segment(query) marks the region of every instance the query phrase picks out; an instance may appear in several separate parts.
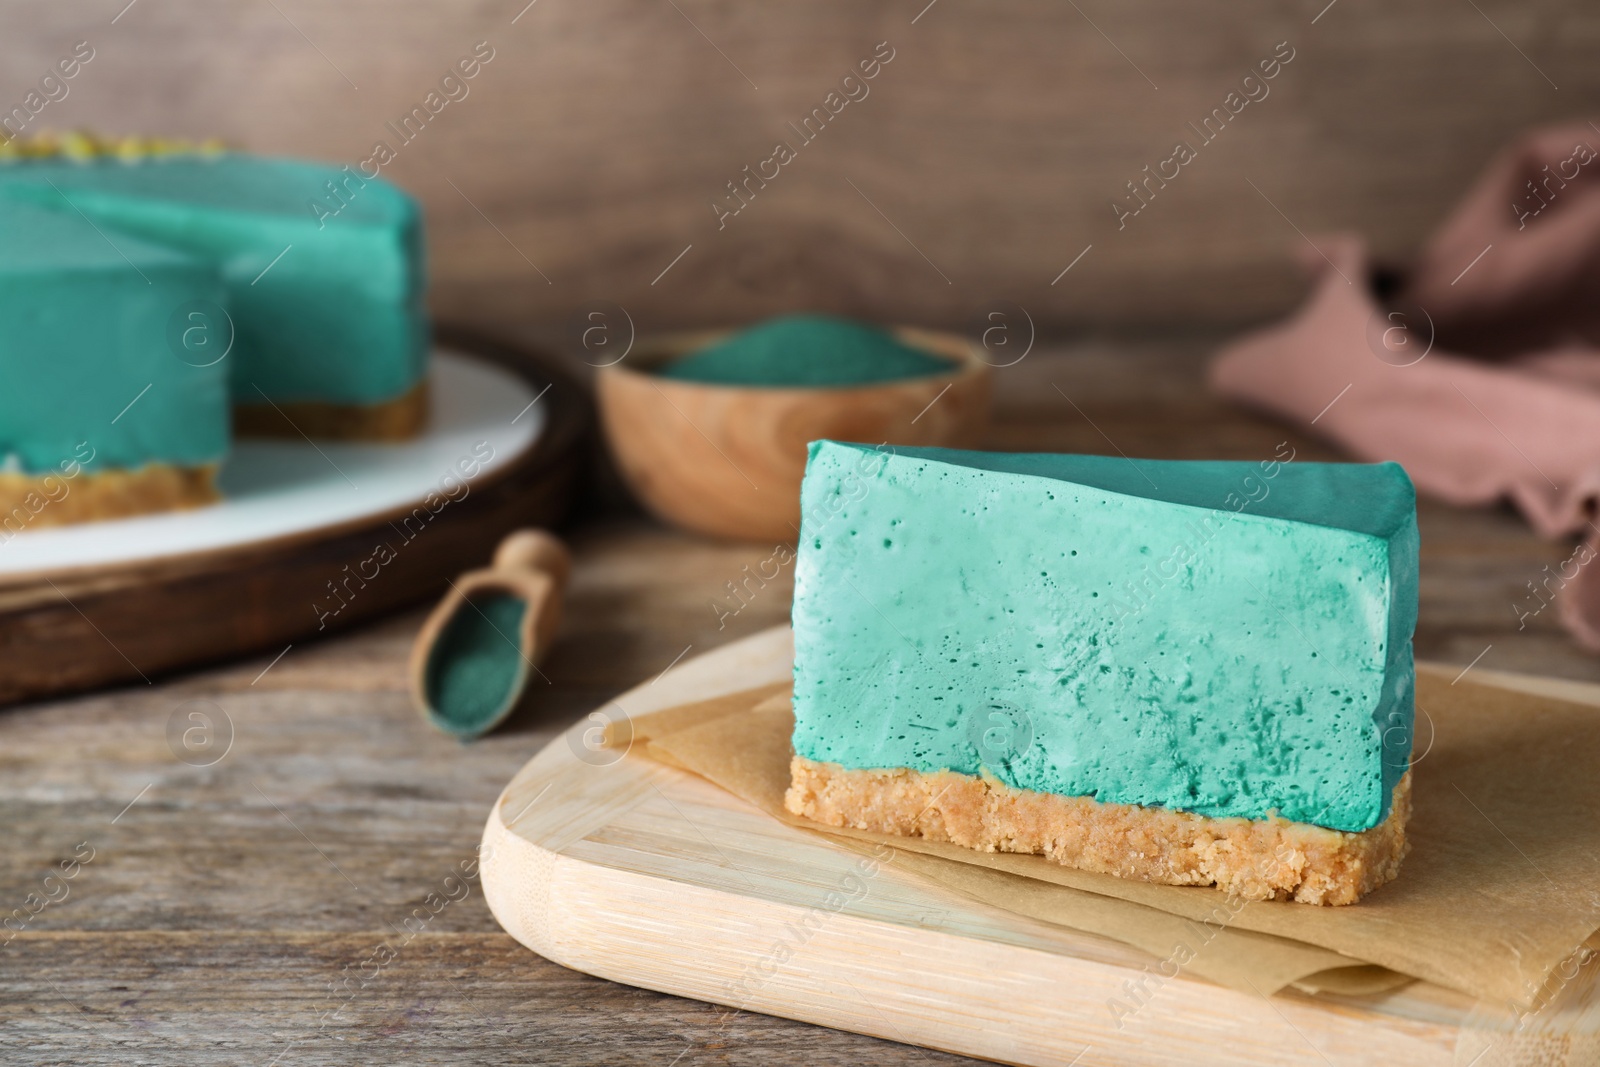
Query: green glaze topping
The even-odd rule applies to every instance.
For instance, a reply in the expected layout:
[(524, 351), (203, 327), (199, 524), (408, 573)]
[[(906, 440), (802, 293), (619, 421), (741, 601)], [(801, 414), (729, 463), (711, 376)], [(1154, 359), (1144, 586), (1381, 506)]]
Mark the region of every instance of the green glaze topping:
[(0, 164), (23, 160), (60, 158), (83, 162), (111, 156), (126, 162), (177, 155), (215, 156), (226, 150), (220, 140), (212, 139), (196, 142), (178, 138), (147, 137), (131, 135), (108, 139), (88, 131), (68, 131), (63, 133), (46, 132), (30, 137), (0, 138)]
[(660, 374), (669, 379), (733, 386), (819, 388), (860, 386), (952, 372), (952, 363), (904, 343), (881, 329), (830, 316), (805, 314), (772, 319), (668, 365)]
[(1225, 816), (1285, 818), (1356, 832), (1380, 823), (1410, 756), (1418, 541), (1412, 484), (1398, 465), (1310, 464), (1280, 455), (1262, 463), (1160, 461), (859, 446), (825, 441), (813, 443), (802, 491), (802, 522), (794, 604), (796, 753), (850, 767), (987, 772), (1018, 788)]
[(524, 599), (505, 593), (474, 594), (448, 621), (430, 653), (426, 671), (426, 693), (435, 724), (458, 737), (477, 737), (495, 725), (506, 710), (526, 667), (518, 641), (526, 608)]

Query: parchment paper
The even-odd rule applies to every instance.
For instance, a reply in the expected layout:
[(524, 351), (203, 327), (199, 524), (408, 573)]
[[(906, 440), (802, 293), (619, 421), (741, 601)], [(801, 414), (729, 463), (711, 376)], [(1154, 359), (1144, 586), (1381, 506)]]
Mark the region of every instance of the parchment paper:
[(784, 697), (768, 689), (663, 713), (675, 719), (642, 718), (632, 723), (635, 747), (707, 778), (788, 823), (850, 839), (878, 842), (940, 862), (907, 857), (906, 868), (999, 907), (1133, 943), (1166, 960), (1182, 940), (1193, 953), (1182, 970), (1235, 987), (1269, 993), (1289, 982), (1359, 994), (1395, 983), (1382, 969), (1424, 979), (1502, 1004), (1530, 1005), (1553, 971), (1600, 927), (1600, 708), (1419, 674), (1410, 852), (1397, 880), (1349, 907), (1234, 901), (1215, 889), (1164, 886), (1071, 870), (1041, 857), (982, 853), (942, 843), (819, 826), (783, 812), (793, 720)]
[[(1181, 971), (1245, 991), (1269, 994), (1292, 984), (1313, 991), (1330, 988), (1354, 994), (1382, 991), (1410, 981), (1406, 976), (1328, 950), (1270, 935), (1234, 929), (1213, 920), (1198, 922), (1135, 903), (913, 851), (905, 839), (854, 832), (848, 836), (832, 835), (843, 845), (862, 849), (881, 840), (895, 848), (892, 865), (984, 902), (1014, 912), (1122, 941), (1158, 956), (1149, 991)], [(635, 720), (621, 732), (612, 726), (608, 744), (631, 743), (633, 750), (674, 767), (697, 773), (782, 821), (814, 833), (819, 828), (782, 810), (782, 800), (788, 781), (792, 721), (786, 686), (760, 689), (670, 709)], [(1129, 997), (1121, 1006), (1131, 1012), (1138, 1003)], [(763, 699), (781, 689), (776, 700)]]

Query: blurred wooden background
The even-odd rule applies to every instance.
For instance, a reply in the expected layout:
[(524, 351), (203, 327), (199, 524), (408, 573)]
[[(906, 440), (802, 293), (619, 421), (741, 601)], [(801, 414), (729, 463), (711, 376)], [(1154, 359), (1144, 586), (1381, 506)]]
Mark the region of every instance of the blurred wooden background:
[[(1600, 8), (1580, 0), (1334, 0), (1078, 0), (777, 0), (761, 3), (720, 0), (384, 0), (84, 0), (8, 0), (0, 46), (0, 99), (8, 109), (79, 39), (97, 54), (37, 125), (220, 136), (250, 149), (355, 163), (432, 89), (455, 61), (486, 40), (496, 56), (384, 172), (423, 198), (428, 211), (438, 313), (546, 331), (605, 301), (626, 308), (640, 330), (741, 320), (799, 306), (959, 327), (999, 300), (1022, 305), (1049, 331), (1101, 326), (1230, 324), (1290, 307), (1301, 288), (1288, 256), (1299, 230), (1357, 229), (1388, 257), (1410, 253), (1496, 148), (1523, 126), (1596, 113)], [(722, 231), (709, 204), (747, 164), (754, 166), (882, 40), (896, 51), (863, 100), (850, 105)], [(1182, 137), (1285, 40), (1295, 60), (1120, 233), (1110, 202)]]

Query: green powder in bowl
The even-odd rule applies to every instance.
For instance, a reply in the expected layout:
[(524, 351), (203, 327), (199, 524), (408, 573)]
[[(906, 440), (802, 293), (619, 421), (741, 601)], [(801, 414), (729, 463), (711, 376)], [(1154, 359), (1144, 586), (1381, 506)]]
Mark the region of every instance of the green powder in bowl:
[(776, 318), (746, 329), (716, 344), (679, 359), (660, 371), (662, 378), (730, 386), (812, 388), (850, 387), (951, 373), (956, 364), (906, 344), (881, 329), (832, 316), (804, 314)]
[(430, 654), (426, 674), (427, 697), (437, 726), (458, 737), (475, 738), (495, 725), (518, 681), (524, 663), (518, 642), (526, 604), (521, 598), (504, 593), (475, 594), (453, 614)]

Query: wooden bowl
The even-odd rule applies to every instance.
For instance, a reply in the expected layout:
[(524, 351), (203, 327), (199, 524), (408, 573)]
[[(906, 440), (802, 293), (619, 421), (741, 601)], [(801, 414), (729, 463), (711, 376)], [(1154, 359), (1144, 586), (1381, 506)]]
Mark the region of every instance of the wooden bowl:
[(672, 359), (720, 340), (727, 332), (680, 335), (637, 346), (627, 361), (600, 369), (598, 380), (599, 413), (606, 438), (628, 485), (656, 516), (686, 529), (729, 539), (794, 541), (800, 522), (799, 491), (810, 441), (824, 438), (870, 444), (975, 447), (987, 426), (990, 402), (990, 369), (959, 335), (907, 328), (894, 330), (900, 340), (952, 362), (950, 373), (841, 389), (730, 386), (662, 378), (653, 371)]

